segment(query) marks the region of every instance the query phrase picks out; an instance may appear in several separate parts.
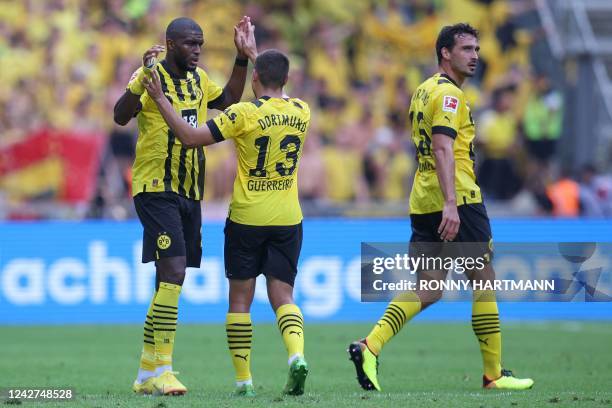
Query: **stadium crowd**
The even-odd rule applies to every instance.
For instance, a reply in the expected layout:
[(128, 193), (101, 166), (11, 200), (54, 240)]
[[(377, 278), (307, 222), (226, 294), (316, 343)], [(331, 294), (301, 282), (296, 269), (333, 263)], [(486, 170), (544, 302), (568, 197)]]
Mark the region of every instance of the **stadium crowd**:
[[(272, 0), (253, 2), (234, 0), (187, 1), (183, 0), (47, 0), (25, 0), (0, 7), (0, 63), (4, 66), (0, 94), (0, 146), (6, 146), (43, 127), (103, 134), (106, 139), (94, 196), (79, 216), (122, 219), (134, 215), (130, 197), (130, 169), (137, 135), (134, 122), (122, 128), (112, 122), (112, 108), (134, 70), (139, 66), (142, 52), (155, 43), (164, 44), (164, 26), (177, 15), (191, 16), (203, 26), (205, 38), (201, 64), (221, 86), (234, 61), (233, 27), (242, 15), (249, 15), (255, 24), (259, 50), (276, 47), (292, 55), (288, 94), (306, 100), (312, 108), (312, 121), (301, 161), (300, 193), (306, 214), (405, 214), (415, 166), (414, 151), (406, 118), (413, 89), (435, 71), (434, 42), (441, 25), (466, 20), (480, 29), (481, 63), (477, 74), (464, 88), (475, 116), (477, 127), (477, 176), (491, 209), (503, 213), (611, 216), (612, 181), (589, 165), (577, 176), (562, 171), (556, 152), (563, 124), (563, 94), (544, 72), (538, 72), (531, 63), (530, 48), (542, 35), (540, 27), (521, 23), (534, 11), (533, 1), (465, 0), (310, 1)], [(235, 164), (231, 143), (207, 147), (205, 205), (223, 212), (231, 193)], [(30, 202), (37, 197), (21, 197), (3, 186), (0, 207)], [(245, 89), (243, 101), (253, 98), (251, 89)]]

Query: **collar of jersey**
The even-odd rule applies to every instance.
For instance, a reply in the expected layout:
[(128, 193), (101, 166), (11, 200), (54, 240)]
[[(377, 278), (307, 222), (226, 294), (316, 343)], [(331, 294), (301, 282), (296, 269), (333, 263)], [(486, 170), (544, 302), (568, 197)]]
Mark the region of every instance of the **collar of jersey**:
[(451, 77), (444, 73), (440, 73), (440, 76), (443, 77), (448, 80), (454, 85), (459, 88), (460, 88), (459, 86)]
[(162, 61), (160, 61), (159, 65), (161, 65), (165, 72), (173, 79), (179, 80), (182, 81), (191, 81), (193, 77), (193, 72), (190, 79), (189, 75), (189, 71), (186, 72), (186, 77), (184, 78), (178, 77), (174, 75), (170, 69), (169, 70), (167, 66), (167, 62), (164, 58)]
[[(272, 97), (265, 95), (260, 97), (257, 99), (262, 99), (266, 101), (270, 99), (272, 99)], [(282, 99), (286, 101), (289, 101), (289, 98), (274, 98), (277, 99)]]

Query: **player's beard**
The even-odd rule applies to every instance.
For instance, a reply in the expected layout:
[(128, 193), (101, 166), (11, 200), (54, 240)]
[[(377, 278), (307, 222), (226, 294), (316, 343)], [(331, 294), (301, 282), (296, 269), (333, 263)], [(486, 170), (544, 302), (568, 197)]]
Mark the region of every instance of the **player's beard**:
[(182, 59), (176, 61), (177, 65), (181, 70), (186, 71), (190, 71), (192, 72), (196, 70), (197, 66), (198, 65), (196, 65), (192, 67), (189, 66), (187, 60), (182, 60)]
[(476, 72), (476, 68), (473, 69), (475, 70), (470, 70), (469, 66), (466, 64), (467, 65), (463, 68), (464, 67), (454, 67), (454, 69), (455, 71), (460, 73), (462, 76), (467, 77), (472, 77), (474, 76)]
[(472, 77), (474, 76), (476, 72), (478, 67), (478, 63), (477, 62), (473, 70), (470, 69), (469, 65), (466, 65), (466, 67), (464, 71), (461, 73), (466, 77)]

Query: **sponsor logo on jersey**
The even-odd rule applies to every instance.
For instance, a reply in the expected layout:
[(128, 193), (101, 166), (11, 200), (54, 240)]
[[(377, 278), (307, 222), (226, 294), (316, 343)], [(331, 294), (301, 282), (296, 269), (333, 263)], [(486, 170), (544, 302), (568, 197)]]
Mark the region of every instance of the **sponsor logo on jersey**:
[(442, 110), (447, 112), (451, 112), (456, 113), (458, 108), (459, 102), (459, 101), (456, 97), (450, 96), (444, 96), (443, 101), (443, 106)]

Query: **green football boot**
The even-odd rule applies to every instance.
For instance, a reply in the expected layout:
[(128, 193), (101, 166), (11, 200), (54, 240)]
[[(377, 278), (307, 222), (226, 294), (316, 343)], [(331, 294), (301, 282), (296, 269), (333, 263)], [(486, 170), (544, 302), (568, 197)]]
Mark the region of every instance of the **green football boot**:
[(306, 378), (308, 374), (308, 366), (306, 362), (303, 357), (299, 357), (294, 360), (290, 366), (289, 371), (287, 382), (284, 389), (283, 393), (287, 395), (301, 395), (304, 393), (305, 385)]
[(240, 397), (255, 397), (256, 393), (253, 384), (242, 384), (244, 385), (237, 386), (233, 394), (233, 396)]

